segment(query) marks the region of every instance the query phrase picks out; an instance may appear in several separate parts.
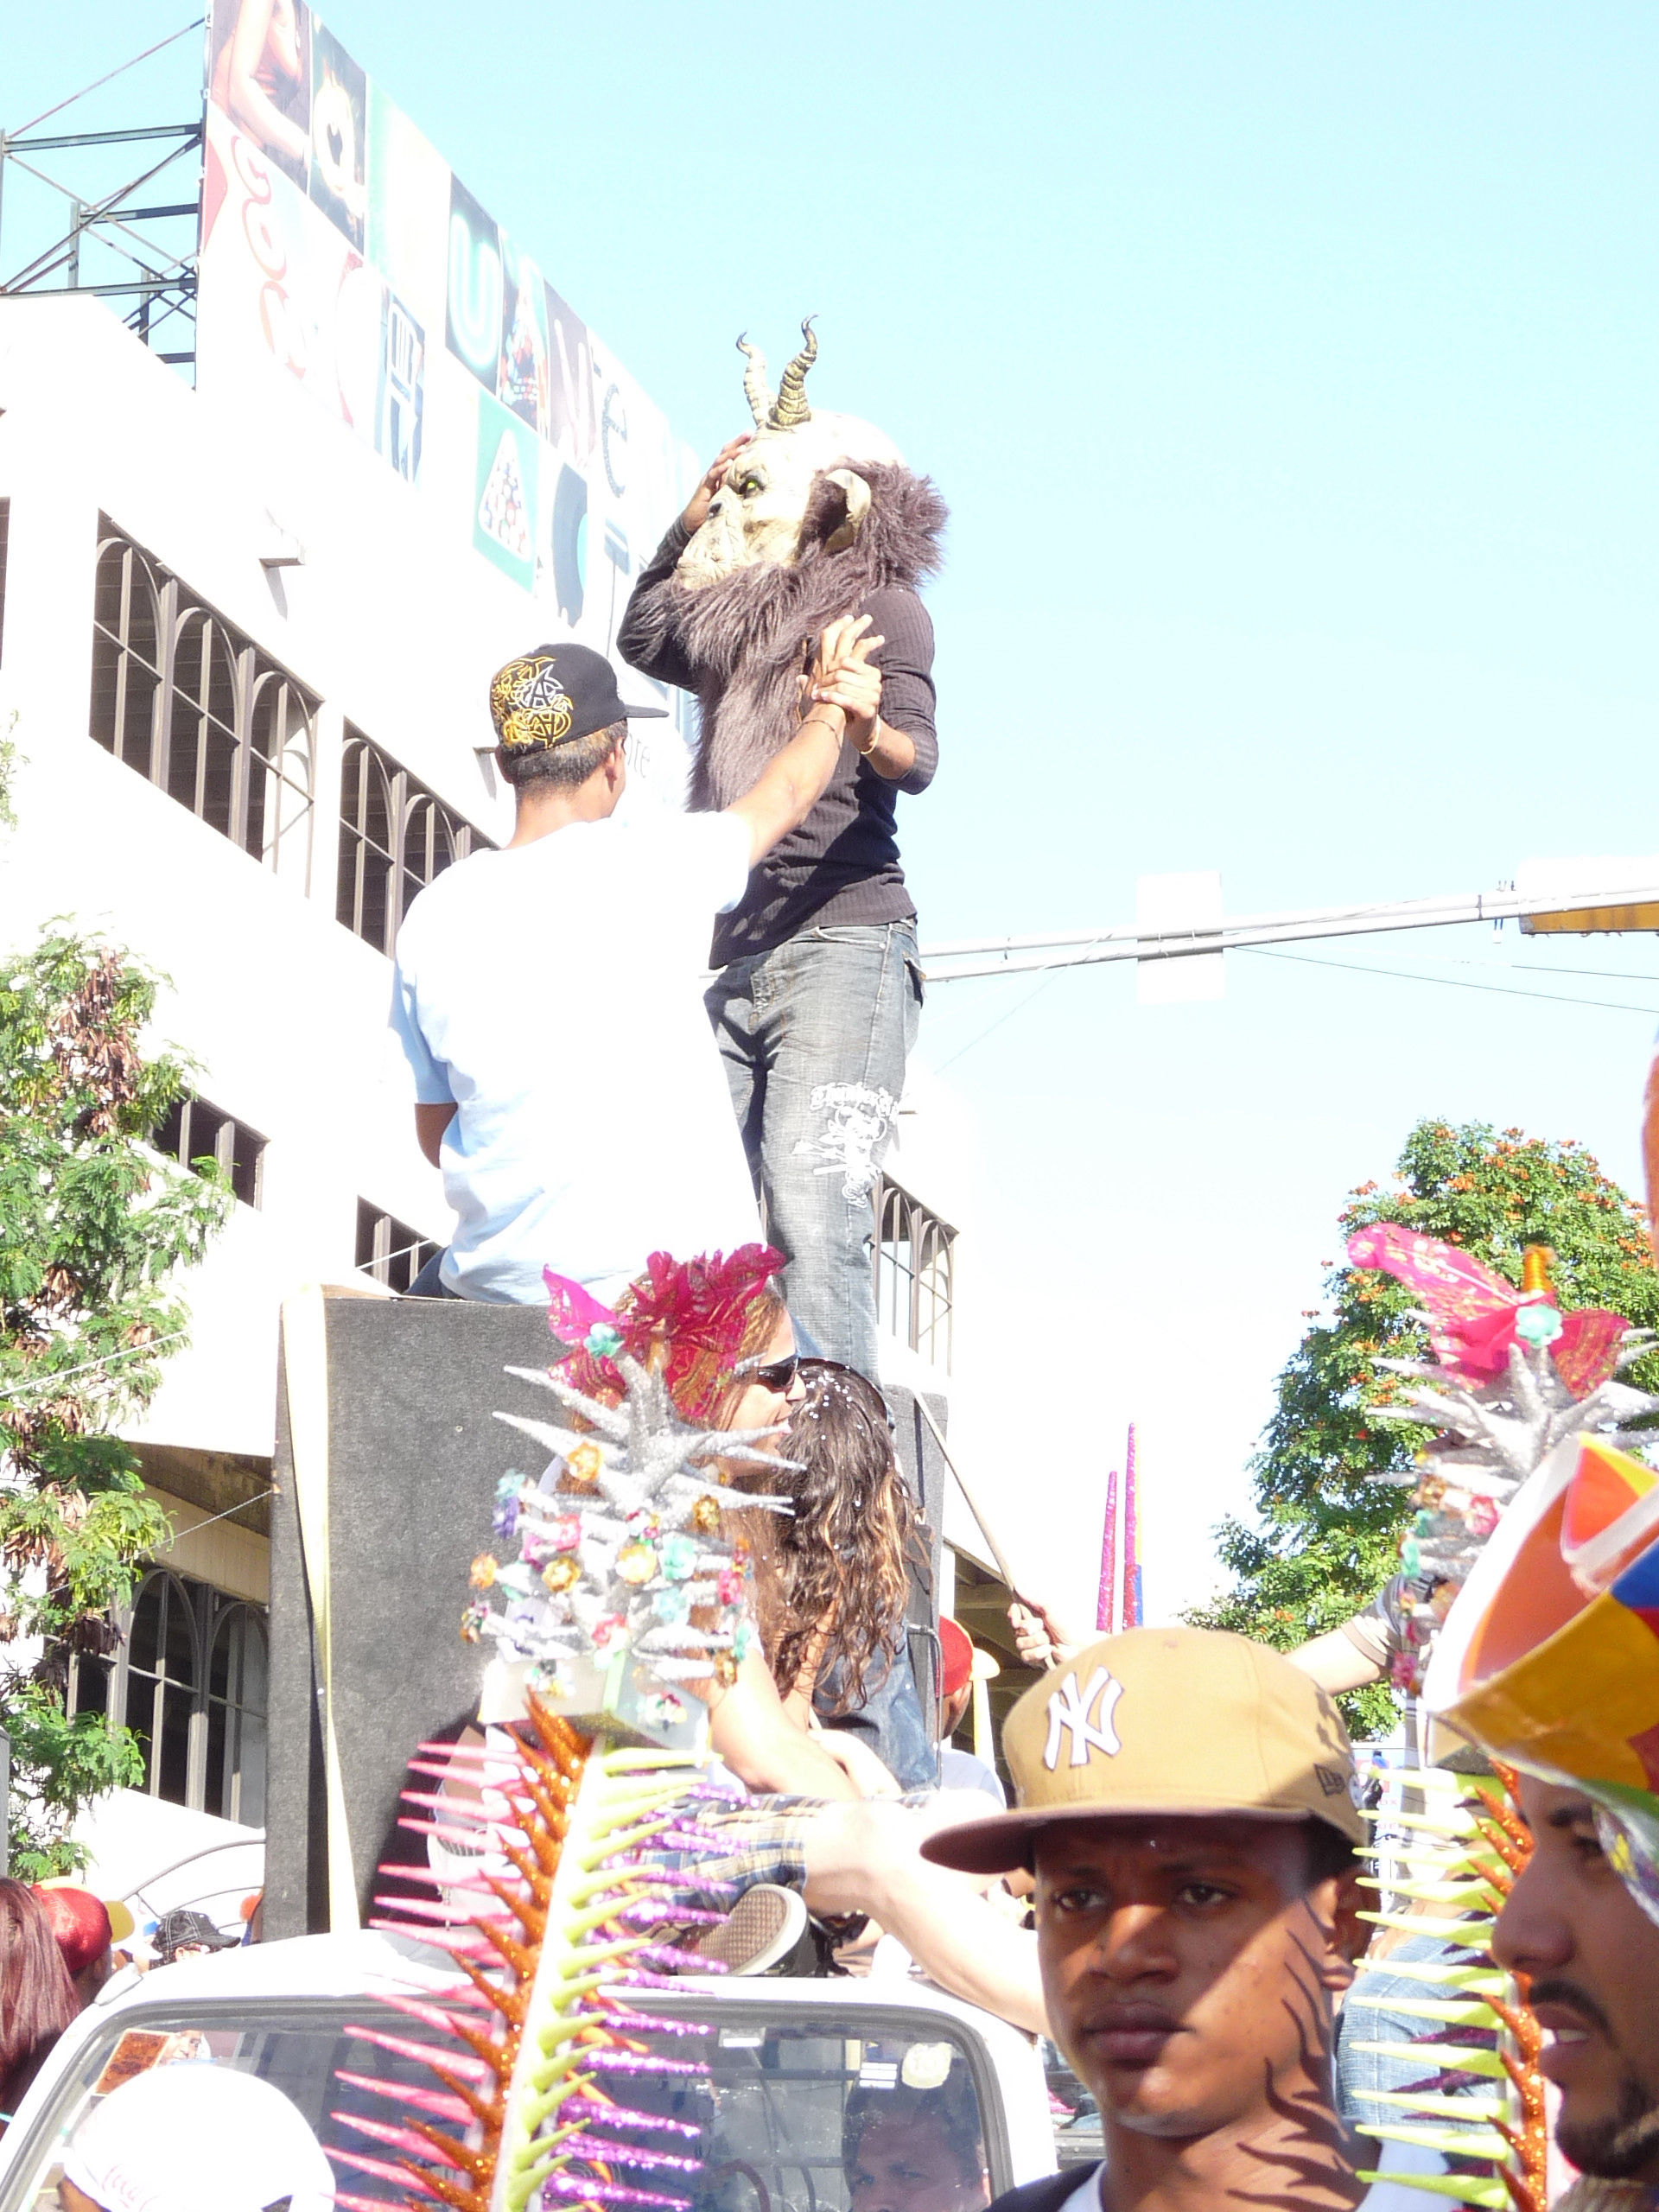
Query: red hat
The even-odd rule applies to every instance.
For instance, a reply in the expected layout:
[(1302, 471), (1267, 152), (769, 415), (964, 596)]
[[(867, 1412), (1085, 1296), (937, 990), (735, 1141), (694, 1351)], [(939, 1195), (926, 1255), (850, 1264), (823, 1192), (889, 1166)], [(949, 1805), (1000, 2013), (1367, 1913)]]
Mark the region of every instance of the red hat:
[(974, 1646), (966, 1631), (950, 1617), (941, 1617), (939, 1625), (942, 1665), (941, 1694), (947, 1699), (952, 1698), (969, 1684), (973, 1674)]
[(73, 1886), (35, 1887), (33, 1892), (41, 1904), (68, 1973), (73, 1979), (108, 1950), (112, 1939), (111, 1917), (104, 1902), (86, 1890)]

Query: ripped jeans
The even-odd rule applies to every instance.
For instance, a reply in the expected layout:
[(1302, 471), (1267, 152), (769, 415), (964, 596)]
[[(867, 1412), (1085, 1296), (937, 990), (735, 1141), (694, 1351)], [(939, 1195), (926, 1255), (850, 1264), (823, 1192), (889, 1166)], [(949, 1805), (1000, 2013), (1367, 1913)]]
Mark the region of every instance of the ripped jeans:
[(769, 1237), (789, 1258), (785, 1287), (791, 1312), (822, 1353), (877, 1379), (877, 1327), (873, 1269), (873, 1192), (893, 1134), (907, 1057), (919, 1026), (921, 978), (914, 922), (810, 925), (778, 948), (736, 959), (719, 972), (706, 995), (752, 1171), (765, 1200)]

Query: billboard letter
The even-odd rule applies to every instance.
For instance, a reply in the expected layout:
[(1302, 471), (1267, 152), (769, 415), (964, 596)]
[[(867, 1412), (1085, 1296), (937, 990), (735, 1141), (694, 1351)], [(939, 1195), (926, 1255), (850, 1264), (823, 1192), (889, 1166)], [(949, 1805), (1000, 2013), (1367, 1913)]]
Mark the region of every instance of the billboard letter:
[(448, 348), (493, 395), (496, 392), (503, 323), (503, 280), (499, 228), (457, 179), (452, 178), (449, 226), (447, 338)]

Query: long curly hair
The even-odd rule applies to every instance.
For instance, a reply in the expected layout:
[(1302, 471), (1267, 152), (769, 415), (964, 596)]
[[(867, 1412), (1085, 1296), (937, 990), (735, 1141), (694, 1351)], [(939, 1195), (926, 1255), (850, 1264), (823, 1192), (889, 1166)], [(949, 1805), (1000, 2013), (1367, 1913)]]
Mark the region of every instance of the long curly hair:
[(780, 1694), (787, 1696), (810, 1665), (817, 1681), (837, 1665), (836, 1714), (857, 1709), (889, 1665), (904, 1618), (911, 1569), (928, 1579), (924, 1522), (895, 1455), (887, 1406), (879, 1390), (860, 1374), (828, 1361), (803, 1359), (799, 1370), (805, 1389), (780, 1448), (796, 1465), (743, 1471), (734, 1486), (791, 1498), (792, 1516), (759, 1511), (739, 1516), (754, 1554), (761, 1641)]

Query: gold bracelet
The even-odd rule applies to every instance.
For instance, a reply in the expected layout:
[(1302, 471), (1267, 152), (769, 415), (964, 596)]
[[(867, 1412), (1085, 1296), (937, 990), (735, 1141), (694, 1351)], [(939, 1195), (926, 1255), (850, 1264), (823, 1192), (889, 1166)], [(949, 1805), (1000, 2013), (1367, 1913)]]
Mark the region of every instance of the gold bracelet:
[(870, 741), (867, 747), (854, 747), (862, 758), (868, 759), (872, 756), (879, 741), (881, 718), (878, 711), (873, 721)]

